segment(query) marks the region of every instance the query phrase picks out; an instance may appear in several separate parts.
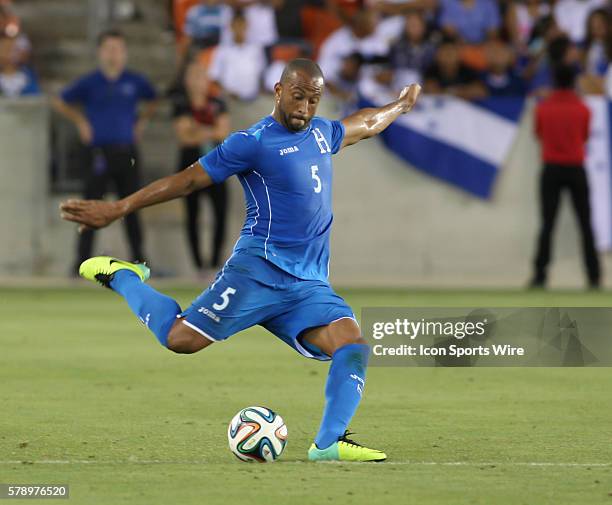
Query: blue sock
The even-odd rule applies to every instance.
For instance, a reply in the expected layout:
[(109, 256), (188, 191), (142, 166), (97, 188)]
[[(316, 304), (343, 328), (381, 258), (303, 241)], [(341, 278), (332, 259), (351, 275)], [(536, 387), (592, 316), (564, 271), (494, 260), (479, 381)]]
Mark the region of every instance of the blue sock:
[(344, 433), (359, 404), (365, 384), (365, 375), (369, 354), (369, 346), (365, 344), (351, 344), (342, 347), (334, 352), (325, 389), (326, 403), (320, 428), (315, 440), (316, 446), (320, 449), (325, 449), (338, 440)]
[(141, 281), (139, 277), (133, 272), (128, 270), (118, 270), (110, 284), (112, 289), (125, 298), (130, 308), (148, 328), (152, 331), (163, 346), (167, 348), (167, 340), (169, 332), (177, 316), (182, 310), (176, 301), (169, 297), (160, 293)]

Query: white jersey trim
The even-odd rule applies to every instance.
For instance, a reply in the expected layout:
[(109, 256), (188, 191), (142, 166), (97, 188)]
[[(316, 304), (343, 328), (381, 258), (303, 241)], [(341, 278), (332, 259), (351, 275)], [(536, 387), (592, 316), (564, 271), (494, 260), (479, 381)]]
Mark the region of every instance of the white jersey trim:
[(269, 239), (270, 235), (272, 218), (272, 213), (271, 206), (270, 197), (267, 185), (266, 186), (265, 180), (257, 171), (253, 170), (253, 174), (254, 173), (261, 178), (263, 184), (265, 189), (268, 202), (269, 210), (269, 218), (268, 231), (267, 236), (264, 243), (264, 250), (265, 258), (268, 259), (267, 248), (267, 243)]
[(255, 220), (254, 224), (252, 224), (250, 228), (251, 234), (251, 236), (254, 236), (253, 228), (257, 225), (258, 221), (258, 218), (260, 214), (258, 201), (257, 200), (248, 181), (245, 176), (241, 176), (242, 178), (245, 182), (255, 202), (256, 206), (256, 210), (257, 214), (254, 218)]

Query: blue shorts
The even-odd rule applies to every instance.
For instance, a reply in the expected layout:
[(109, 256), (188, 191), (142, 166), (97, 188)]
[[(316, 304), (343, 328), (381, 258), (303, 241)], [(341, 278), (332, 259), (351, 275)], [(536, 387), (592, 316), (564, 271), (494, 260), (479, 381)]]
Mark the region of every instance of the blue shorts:
[(326, 325), (343, 318), (355, 319), (353, 312), (343, 299), (335, 293), (328, 283), (316, 280), (303, 280), (289, 274), (263, 258), (246, 253), (237, 253), (230, 258), (211, 286), (190, 304), (192, 305), (176, 317), (184, 317), (183, 323), (213, 342), (222, 341), (247, 328), (257, 325), (262, 326), (306, 357), (328, 361), (330, 357), (314, 346), (301, 340), (300, 336), (307, 329)]

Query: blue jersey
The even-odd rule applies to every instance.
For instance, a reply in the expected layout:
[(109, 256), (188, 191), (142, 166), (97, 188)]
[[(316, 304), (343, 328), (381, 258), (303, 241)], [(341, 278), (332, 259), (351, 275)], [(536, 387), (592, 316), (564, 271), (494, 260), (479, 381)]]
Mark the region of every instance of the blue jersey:
[(339, 152), (344, 136), (343, 123), (315, 116), (307, 129), (293, 133), (269, 116), (247, 129), (233, 133), (222, 144), (199, 160), (213, 181), (218, 183), (235, 174), (244, 188), (246, 206), (246, 220), (234, 249), (235, 253), (245, 252), (262, 257), (283, 270), (301, 279), (327, 281), (329, 265), (329, 240), (332, 222), (332, 154)]

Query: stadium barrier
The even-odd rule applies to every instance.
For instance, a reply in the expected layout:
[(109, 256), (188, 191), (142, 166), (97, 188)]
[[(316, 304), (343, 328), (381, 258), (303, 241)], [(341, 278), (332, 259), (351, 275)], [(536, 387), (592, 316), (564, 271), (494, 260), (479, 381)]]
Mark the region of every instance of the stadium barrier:
[[(523, 115), (514, 145), (497, 179), (492, 198), (486, 201), (472, 197), (409, 167), (374, 138), (343, 150), (335, 159), (334, 203), (335, 219), (332, 243), (331, 281), (340, 286), (523, 286), (528, 279), (538, 225), (537, 188), (539, 171), (538, 148), (534, 140), (530, 104)], [(73, 259), (76, 236), (75, 227), (60, 220), (57, 208), (60, 201), (71, 194), (51, 195), (47, 185), (49, 169), (48, 111), (45, 100), (36, 99), (18, 102), (0, 101), (0, 144), (2, 180), (0, 206), (0, 217), (3, 245), (0, 249), (0, 277), (31, 276), (65, 276)], [(186, 245), (182, 201), (143, 210), (146, 235), (146, 249), (154, 270), (195, 279)], [(582, 286), (583, 276), (577, 231), (567, 198), (563, 203), (555, 235), (556, 247), (551, 276), (551, 286)], [(173, 172), (176, 155), (171, 122), (167, 122), (152, 138), (146, 135), (142, 148), (143, 168), (150, 178), (152, 166), (157, 177)], [(233, 128), (242, 128), (270, 113), (271, 97), (265, 96), (247, 105), (231, 103)], [(98, 234), (95, 252), (123, 255), (127, 252), (122, 228), (118, 223)], [(230, 252), (243, 220), (242, 188), (232, 180), (227, 252)], [(207, 206), (204, 213), (205, 243), (210, 235), (210, 213)], [(329, 103), (324, 103), (319, 111), (321, 115), (334, 116)], [(168, 141), (166, 153), (160, 150), (159, 140), (165, 136)]]

